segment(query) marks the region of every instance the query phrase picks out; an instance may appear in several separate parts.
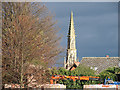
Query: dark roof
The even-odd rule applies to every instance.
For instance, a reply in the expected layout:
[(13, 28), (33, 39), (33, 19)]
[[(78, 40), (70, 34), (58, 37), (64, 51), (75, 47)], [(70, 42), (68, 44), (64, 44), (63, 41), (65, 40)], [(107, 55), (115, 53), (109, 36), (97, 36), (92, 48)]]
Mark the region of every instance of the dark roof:
[(74, 63), (70, 69), (68, 70), (72, 70), (71, 71), (75, 69), (75, 68), (79, 66), (80, 62), (74, 62)]
[(91, 68), (95, 69), (96, 67), (96, 72), (97, 74), (104, 70), (105, 69), (109, 68), (107, 67), (112, 67), (117, 66), (117, 68), (119, 63), (120, 57), (83, 57), (80, 63), (86, 65)]

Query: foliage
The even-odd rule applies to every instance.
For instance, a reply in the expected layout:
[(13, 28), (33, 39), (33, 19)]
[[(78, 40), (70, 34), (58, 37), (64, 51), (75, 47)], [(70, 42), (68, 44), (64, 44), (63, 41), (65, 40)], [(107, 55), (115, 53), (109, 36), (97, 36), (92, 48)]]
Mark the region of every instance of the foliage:
[(86, 66), (80, 64), (77, 68), (72, 71), (67, 70), (62, 67), (58, 69), (56, 68), (52, 68), (50, 72), (52, 73), (49, 75), (61, 75), (72, 76), (70, 75), (75, 76), (99, 76), (101, 79), (101, 81), (81, 81), (79, 80), (73, 81), (69, 79), (65, 80), (58, 80), (58, 83), (63, 84), (67, 86), (67, 88), (74, 89), (78, 89), (83, 88), (83, 85), (88, 84), (86, 85), (93, 84), (98, 84), (103, 83), (105, 78), (107, 79), (109, 76), (113, 81), (117, 81), (117, 76), (115, 75), (120, 73), (120, 68), (118, 67), (110, 67), (101, 72), (99, 75), (96, 75), (94, 70), (93, 70)]
[[(57, 71), (57, 67), (56, 69), (55, 67), (50, 70), (50, 75), (59, 75), (74, 76), (95, 76), (95, 71), (86, 66), (80, 64), (75, 70), (71, 71), (67, 70), (62, 67), (60, 67)], [(58, 80), (58, 83), (66, 85), (66, 87), (72, 89), (72, 88), (75, 89), (75, 88), (78, 89), (83, 88), (83, 85), (86, 84), (98, 83), (100, 82), (94, 81), (81, 81), (79, 80), (73, 81), (69, 79), (65, 80)]]
[(99, 75), (103, 80), (108, 78), (109, 76), (113, 81), (117, 81), (117, 77), (116, 74), (117, 74), (120, 72), (120, 68), (118, 67), (110, 67), (100, 73)]
[[(21, 84), (22, 87), (23, 85), (23, 83), (27, 83), (26, 81), (27, 69), (31, 64), (42, 67), (49, 67), (53, 65), (57, 59), (57, 56), (61, 53), (61, 49), (59, 46), (59, 41), (61, 37), (58, 37), (57, 35), (58, 29), (55, 24), (57, 23), (53, 20), (53, 19), (52, 15), (49, 12), (45, 6), (40, 3), (18, 2), (3, 2), (2, 5), (2, 57), (3, 75), (2, 74), (3, 79), (2, 80), (3, 84), (6, 83), (16, 83)], [(35, 72), (38, 71), (40, 74), (41, 72), (37, 70), (32, 69), (34, 70), (33, 74), (37, 73)]]
[(84, 65), (80, 64), (76, 69), (72, 71), (72, 74), (76, 76), (92, 76), (93, 75), (94, 76), (95, 75), (95, 71)]

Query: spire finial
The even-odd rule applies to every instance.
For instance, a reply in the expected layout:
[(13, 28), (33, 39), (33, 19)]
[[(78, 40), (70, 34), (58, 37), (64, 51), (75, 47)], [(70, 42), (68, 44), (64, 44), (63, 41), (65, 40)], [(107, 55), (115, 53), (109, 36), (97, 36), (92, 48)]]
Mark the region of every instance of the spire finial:
[(73, 11), (71, 11), (71, 20), (73, 17)]
[(73, 11), (71, 9), (71, 15), (73, 15)]

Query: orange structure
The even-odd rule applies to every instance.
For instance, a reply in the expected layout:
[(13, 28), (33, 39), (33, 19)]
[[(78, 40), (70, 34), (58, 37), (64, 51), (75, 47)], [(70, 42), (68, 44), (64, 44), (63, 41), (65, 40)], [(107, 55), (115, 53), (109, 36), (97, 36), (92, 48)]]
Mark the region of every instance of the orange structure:
[(69, 76), (59, 75), (55, 75), (51, 77), (50, 82), (52, 85), (54, 83), (53, 80), (55, 80), (55, 85), (56, 84), (56, 80), (63, 79), (65, 80), (70, 79), (74, 81), (79, 80), (87, 80), (85, 81), (92, 80), (100, 80), (100, 77), (90, 76)]

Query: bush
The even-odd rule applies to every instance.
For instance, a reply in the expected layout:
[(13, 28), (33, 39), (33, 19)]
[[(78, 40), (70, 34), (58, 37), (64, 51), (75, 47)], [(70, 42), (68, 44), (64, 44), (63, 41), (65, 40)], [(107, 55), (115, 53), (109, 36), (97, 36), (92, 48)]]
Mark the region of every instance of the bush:
[[(61, 75), (72, 76), (70, 75), (75, 76), (95, 76), (95, 71), (86, 66), (80, 64), (75, 70), (71, 71), (67, 70), (62, 67), (60, 67), (57, 71), (57, 68), (52, 68), (50, 72), (51, 74), (49, 75)], [(86, 84), (98, 83), (100, 82), (94, 81), (95, 82), (91, 81), (82, 81), (78, 80), (74, 81), (69, 79), (65, 80), (58, 80), (59, 85), (60, 84), (62, 84), (66, 85), (66, 88), (75, 89), (79, 89), (83, 88), (83, 85)]]
[(109, 76), (110, 78), (111, 79), (114, 81), (118, 81), (116, 73), (117, 75), (120, 71), (120, 68), (118, 67), (110, 67), (108, 68), (107, 69), (102, 71), (99, 75), (103, 80), (108, 78)]

